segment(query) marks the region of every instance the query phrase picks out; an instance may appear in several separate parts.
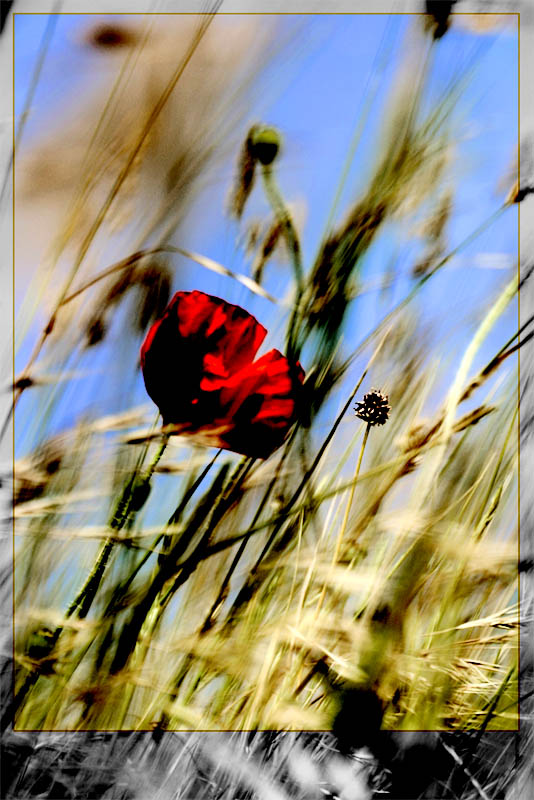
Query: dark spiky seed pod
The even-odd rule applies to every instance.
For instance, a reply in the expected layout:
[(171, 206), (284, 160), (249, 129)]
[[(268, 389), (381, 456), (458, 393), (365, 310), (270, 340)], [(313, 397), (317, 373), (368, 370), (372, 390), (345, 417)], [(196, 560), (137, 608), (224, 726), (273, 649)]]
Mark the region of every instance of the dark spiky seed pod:
[(275, 128), (267, 126), (254, 126), (249, 133), (248, 139), (250, 152), (253, 158), (265, 166), (270, 165), (276, 157), (279, 151), (281, 143), (280, 135)]
[(385, 424), (388, 419), (391, 408), (388, 403), (388, 396), (382, 394), (378, 389), (373, 389), (365, 395), (362, 402), (357, 402), (355, 409), (355, 415), (372, 426)]

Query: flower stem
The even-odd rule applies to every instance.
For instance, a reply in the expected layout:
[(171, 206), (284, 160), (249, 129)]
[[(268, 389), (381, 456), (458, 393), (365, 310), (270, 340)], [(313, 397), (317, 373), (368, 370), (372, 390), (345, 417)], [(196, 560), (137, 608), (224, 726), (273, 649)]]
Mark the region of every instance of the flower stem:
[(296, 286), (296, 294), (287, 334), (289, 354), (298, 358), (299, 354), (299, 348), (295, 346), (295, 330), (299, 313), (304, 287), (304, 277), (299, 240), (292, 220), (276, 183), (273, 171), (270, 165), (265, 165), (262, 170), (262, 174), (265, 192), (273, 210), (282, 228), (292, 264)]
[[(230, 581), (243, 555), (248, 542), (249, 538), (245, 537), (242, 541), (225, 576), (216, 598), (211, 607), (200, 629), (201, 634), (207, 632), (212, 626), (214, 622), (214, 616), (224, 601), (226, 597)], [(286, 457), (289, 451), (286, 449), (273, 477), (270, 482), (257, 508), (249, 527), (253, 529), (259, 519), (267, 501), (270, 496), (282, 469)]]
[[(115, 608), (119, 606), (122, 599), (125, 595), (136, 577), (142, 568), (152, 556), (158, 544), (163, 540), (164, 546), (159, 555), (158, 562), (160, 563), (164, 560), (176, 534), (170, 534), (165, 530), (156, 536), (149, 549), (137, 563), (128, 577), (115, 591), (104, 613), (104, 616), (110, 616)], [(185, 491), (183, 496), (169, 520), (167, 524), (168, 527), (177, 525), (189, 501), (203, 481), (218, 457), (223, 450), (219, 449), (213, 458), (199, 475)]]
[(262, 174), (266, 195), (282, 228), (291, 259), (298, 291), (301, 292), (303, 287), (303, 272), (299, 240), (289, 213), (276, 183), (272, 167), (269, 165), (263, 167)]
[[(154, 604), (162, 608), (166, 606), (175, 592), (187, 581), (201, 562), (210, 539), (218, 524), (237, 499), (241, 486), (254, 462), (255, 458), (245, 457), (237, 466), (226, 483), (228, 464), (223, 467), (189, 521), (181, 536), (167, 554), (148, 584), (145, 593), (133, 609), (130, 619), (122, 629), (110, 670), (111, 674), (117, 674), (125, 667), (135, 649), (144, 624)], [(202, 531), (193, 553), (177, 568), (177, 563), (201, 529)]]
[[(116, 532), (122, 529), (128, 520), (132, 511), (137, 512), (144, 504), (148, 496), (149, 484), (156, 467), (164, 452), (168, 442), (169, 436), (165, 435), (147, 470), (140, 480), (137, 479), (137, 470), (124, 487), (108, 523), (114, 531), (114, 535), (107, 538), (102, 546), (93, 568), (85, 583), (67, 609), (64, 617), (68, 619), (73, 616), (83, 619), (89, 611), (95, 597), (116, 542)], [(8, 724), (13, 724), (16, 713), (39, 678), (40, 670), (35, 667), (27, 676), (2, 718), (0, 725), (0, 730), (4, 731)], [(49, 651), (52, 652), (63, 632), (63, 625), (58, 625), (48, 640)]]
[[(135, 474), (126, 484), (117, 503), (108, 525), (116, 532), (120, 531), (126, 523), (132, 511), (136, 512), (142, 507), (148, 495), (150, 480), (166, 448), (170, 436), (164, 435), (162, 442), (155, 454), (144, 475), (138, 480)], [(103, 545), (92, 570), (85, 583), (68, 608), (65, 615), (67, 619), (74, 615), (81, 619), (86, 618), (100, 584), (112, 552), (117, 541), (115, 535), (107, 538)]]

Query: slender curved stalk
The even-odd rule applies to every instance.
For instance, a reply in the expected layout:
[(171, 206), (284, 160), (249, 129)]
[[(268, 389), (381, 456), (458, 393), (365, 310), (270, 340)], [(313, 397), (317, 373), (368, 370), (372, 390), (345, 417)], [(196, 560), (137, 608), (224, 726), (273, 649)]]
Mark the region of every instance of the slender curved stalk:
[[(113, 536), (108, 537), (103, 544), (90, 574), (84, 584), (66, 610), (65, 619), (75, 616), (81, 620), (86, 617), (94, 600), (117, 540), (116, 535), (124, 526), (132, 513), (140, 509), (148, 496), (149, 483), (156, 467), (167, 446), (169, 436), (165, 435), (146, 472), (138, 482), (135, 472), (126, 484), (117, 502), (108, 524), (113, 530)], [(27, 676), (24, 682), (3, 715), (0, 724), (0, 730), (4, 730), (14, 719), (16, 713), (40, 676), (40, 669), (34, 668)], [(53, 651), (64, 629), (63, 625), (58, 625), (48, 640), (49, 653)]]
[(304, 289), (304, 273), (302, 264), (300, 243), (291, 217), (276, 183), (273, 171), (270, 165), (265, 165), (262, 170), (262, 174), (265, 192), (273, 210), (281, 226), (290, 256), (294, 274), (296, 290), (291, 316), (288, 327), (287, 335), (288, 353), (290, 357), (299, 357), (299, 348), (294, 340), (297, 321), (300, 313), (301, 301)]
[[(167, 555), (148, 585), (145, 593), (134, 608), (130, 619), (121, 632), (114, 657), (110, 669), (111, 674), (117, 674), (125, 667), (134, 651), (144, 624), (155, 604), (163, 609), (175, 591), (186, 582), (202, 561), (202, 556), (216, 527), (234, 502), (243, 482), (255, 459), (245, 457), (237, 466), (226, 484), (227, 465), (221, 470), (210, 488), (204, 501), (199, 507), (188, 524), (187, 529)], [(204, 525), (206, 517), (208, 521), (193, 554), (181, 568), (177, 567), (178, 560), (183, 554), (200, 527)], [(166, 585), (173, 579), (178, 570), (180, 574), (172, 581), (172, 585), (166, 589)]]
[[(367, 423), (357, 462), (343, 519), (337, 539), (331, 566), (331, 570), (336, 564), (340, 554), (342, 544), (349, 518), (359, 474), (364, 452), (367, 442), (371, 426), (371, 424)], [(326, 593), (329, 575), (323, 586), (316, 612), (318, 615), (322, 607)]]
[(68, 608), (65, 615), (67, 619), (74, 615), (81, 619), (85, 618), (95, 597), (116, 542), (116, 532), (120, 531), (126, 523), (131, 512), (138, 510), (138, 503), (144, 504), (147, 495), (149, 484), (155, 469), (165, 450), (170, 436), (165, 435), (146, 472), (138, 483), (135, 476), (126, 484), (116, 506), (109, 523), (114, 532), (103, 544), (92, 571), (81, 589)]
[[(213, 618), (218, 608), (225, 598), (230, 581), (242, 557), (249, 539), (246, 536), (241, 542), (229, 568), (225, 576), (216, 598), (211, 607), (200, 629), (201, 634), (206, 632), (213, 626)], [(250, 528), (253, 529), (259, 519), (267, 501), (280, 474), (284, 462), (289, 452), (287, 447), (274, 475), (270, 482), (261, 500), (250, 524)]]

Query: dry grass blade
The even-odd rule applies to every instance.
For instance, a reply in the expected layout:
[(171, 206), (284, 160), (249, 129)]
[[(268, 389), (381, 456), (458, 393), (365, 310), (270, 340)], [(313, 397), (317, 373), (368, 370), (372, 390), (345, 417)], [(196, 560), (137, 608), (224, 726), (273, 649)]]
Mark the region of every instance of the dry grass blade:
[(190, 259), (213, 272), (233, 279), (240, 283), (252, 292), (268, 300), (274, 304), (279, 304), (279, 301), (263, 289), (260, 285), (250, 278), (230, 270), (212, 259), (196, 253), (181, 248), (168, 245), (137, 252), (104, 270), (77, 290), (64, 298), (61, 305), (66, 305), (103, 279), (117, 272), (129, 269), (137, 262), (149, 256), (164, 253), (177, 253)]

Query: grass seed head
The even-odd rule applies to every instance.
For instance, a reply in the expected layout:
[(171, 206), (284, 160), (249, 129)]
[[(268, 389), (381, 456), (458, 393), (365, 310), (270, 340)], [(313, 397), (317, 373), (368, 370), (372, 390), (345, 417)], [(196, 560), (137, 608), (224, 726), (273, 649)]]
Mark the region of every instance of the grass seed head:
[(140, 266), (121, 272), (116, 280), (98, 296), (96, 303), (97, 312), (90, 316), (85, 326), (85, 347), (91, 347), (102, 342), (108, 331), (110, 320), (110, 310), (118, 306), (121, 301), (130, 289), (135, 289), (137, 294), (137, 301), (134, 312), (130, 316), (133, 330), (143, 333), (150, 323), (162, 315), (168, 303), (172, 284), (172, 275), (170, 271), (164, 264), (157, 262), (151, 262), (144, 266)]
[(88, 30), (85, 35), (85, 43), (96, 49), (107, 50), (122, 49), (137, 44), (140, 38), (138, 31), (132, 28), (119, 24), (104, 23), (96, 25)]
[(242, 145), (238, 158), (237, 171), (235, 184), (230, 193), (229, 206), (229, 213), (239, 221), (242, 216), (246, 202), (253, 188), (255, 177), (255, 169), (256, 163), (251, 151), (251, 132), (250, 130)]

